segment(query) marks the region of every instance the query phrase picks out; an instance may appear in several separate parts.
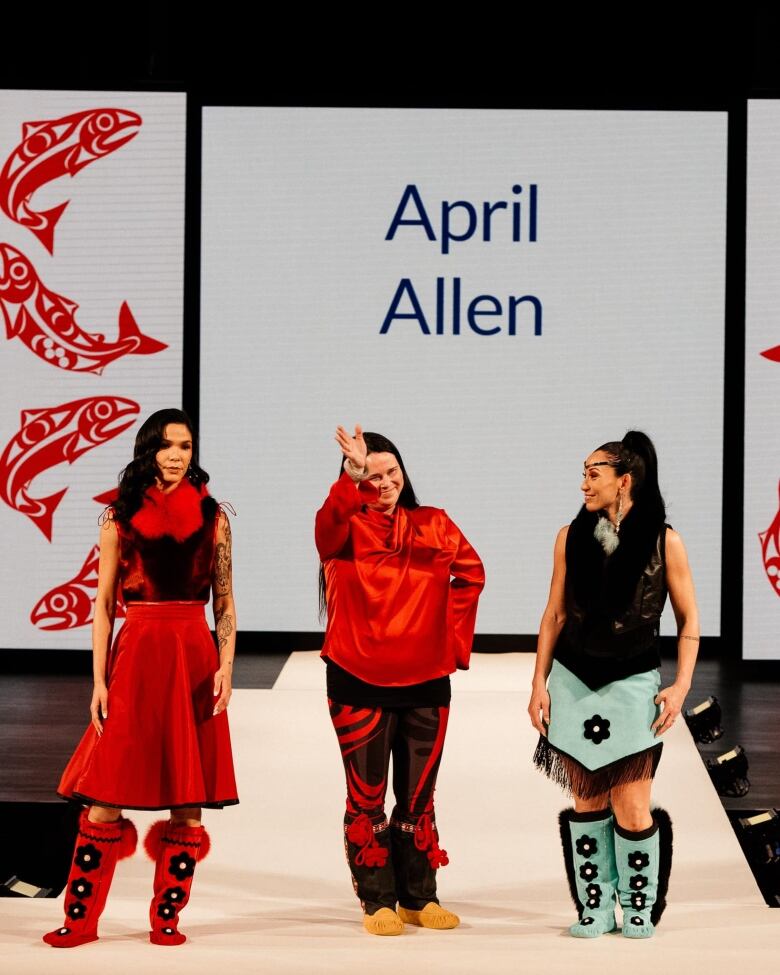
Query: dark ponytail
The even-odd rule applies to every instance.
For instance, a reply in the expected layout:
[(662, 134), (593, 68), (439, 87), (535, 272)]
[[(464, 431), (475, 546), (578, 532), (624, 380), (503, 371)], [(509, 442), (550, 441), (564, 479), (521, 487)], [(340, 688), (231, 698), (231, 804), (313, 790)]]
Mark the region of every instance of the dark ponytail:
[(665, 521), (666, 515), (665, 503), (660, 491), (658, 479), (658, 464), (656, 450), (650, 438), (642, 431), (628, 431), (620, 442), (609, 442), (596, 449), (609, 455), (617, 476), (630, 473), (632, 478), (631, 500), (650, 519), (661, 524)]

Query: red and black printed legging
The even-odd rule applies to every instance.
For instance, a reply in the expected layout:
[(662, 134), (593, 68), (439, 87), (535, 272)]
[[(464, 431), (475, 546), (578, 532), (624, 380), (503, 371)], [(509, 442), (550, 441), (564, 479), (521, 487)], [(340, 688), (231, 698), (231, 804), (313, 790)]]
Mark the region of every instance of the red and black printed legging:
[(330, 714), (338, 737), (347, 780), (346, 824), (363, 814), (367, 815), (375, 829), (384, 821), (384, 804), (388, 781), (390, 755), (393, 759), (393, 790), (396, 802), (393, 819), (412, 825), (417, 824), (423, 816), (432, 818), (434, 791), (446, 732), (449, 707), (391, 708), (343, 705), (329, 700)]

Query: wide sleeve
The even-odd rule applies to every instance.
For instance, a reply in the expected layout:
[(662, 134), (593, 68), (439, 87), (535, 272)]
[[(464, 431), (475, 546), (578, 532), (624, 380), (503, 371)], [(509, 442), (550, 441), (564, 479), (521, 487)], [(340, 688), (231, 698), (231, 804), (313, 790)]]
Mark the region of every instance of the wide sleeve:
[(359, 492), (345, 471), (338, 480), (333, 484), (323, 505), (316, 514), (315, 523), (315, 541), (321, 562), (334, 556), (344, 547), (349, 535), (349, 519), (360, 511), (363, 502)]
[(464, 670), (468, 669), (473, 641), (479, 595), (484, 587), (485, 579), (484, 567), (477, 553), (456, 525), (445, 513), (447, 538), (455, 554), (450, 566), (451, 578), (448, 612), (450, 632), (454, 645), (457, 667)]

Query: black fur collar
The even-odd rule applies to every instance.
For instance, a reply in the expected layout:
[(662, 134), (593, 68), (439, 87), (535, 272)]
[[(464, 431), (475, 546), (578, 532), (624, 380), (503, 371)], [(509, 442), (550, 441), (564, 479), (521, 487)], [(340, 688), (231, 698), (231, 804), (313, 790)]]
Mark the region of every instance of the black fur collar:
[(665, 519), (665, 511), (635, 503), (621, 522), (619, 537), (620, 543), (612, 555), (607, 556), (593, 534), (599, 515), (589, 512), (583, 506), (568, 530), (566, 547), (567, 584), (577, 604), (588, 614), (595, 614), (613, 619), (622, 614), (631, 602), (638, 582), (650, 560)]

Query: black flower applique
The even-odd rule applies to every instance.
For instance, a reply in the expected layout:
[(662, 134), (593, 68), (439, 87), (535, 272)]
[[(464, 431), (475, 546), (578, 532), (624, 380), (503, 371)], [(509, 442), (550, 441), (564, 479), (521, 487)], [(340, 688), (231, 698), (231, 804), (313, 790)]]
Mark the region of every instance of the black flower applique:
[(595, 919), (589, 916), (584, 918), (583, 918), (581, 922), (582, 925), (589, 925), (593, 923)]
[(640, 926), (645, 923), (643, 918), (639, 916), (633, 916), (631, 919), (631, 924), (636, 926)]
[(180, 882), (187, 878), (193, 876), (196, 862), (194, 858), (190, 857), (185, 851), (178, 853), (170, 858), (169, 872), (175, 876)]
[(587, 899), (586, 906), (590, 908), (599, 908), (601, 901), (601, 895), (602, 891), (600, 885), (596, 884), (589, 884), (586, 888)]
[(85, 872), (89, 872), (98, 868), (103, 855), (91, 842), (78, 847), (74, 859), (78, 866)]
[(631, 893), (630, 900), (631, 905), (637, 910), (640, 910), (644, 908), (646, 903), (646, 894), (639, 892)]
[(187, 894), (183, 888), (177, 886), (166, 889), (162, 895), (163, 900), (167, 902), (172, 903), (179, 906), (185, 902)]
[(595, 879), (598, 875), (598, 867), (590, 861), (586, 861), (579, 869), (579, 874), (582, 879), (587, 881)]
[(584, 737), (590, 740), (595, 744), (599, 744), (610, 737), (610, 721), (597, 714), (590, 719), (584, 721)]
[(639, 851), (634, 851), (628, 855), (628, 864), (631, 869), (638, 870), (645, 868), (649, 865), (649, 856), (647, 853)]
[(163, 934), (170, 936), (176, 933), (174, 928), (169, 927), (165, 927), (161, 929)]
[(82, 877), (74, 879), (71, 883), (69, 891), (72, 896), (78, 899), (86, 899), (92, 896), (93, 891), (93, 887), (92, 883)]
[(67, 911), (68, 916), (73, 920), (78, 920), (83, 918), (87, 913), (86, 905), (79, 901), (75, 901), (68, 906)]
[(638, 874), (631, 877), (628, 883), (632, 891), (641, 891), (648, 885), (648, 877)]
[(576, 841), (576, 850), (578, 854), (585, 857), (589, 857), (598, 853), (598, 844), (596, 839), (586, 835), (584, 835)]
[(62, 928), (57, 931), (58, 936), (63, 936), (67, 935), (71, 933), (71, 929), (66, 927)]
[(173, 904), (166, 902), (161, 902), (157, 908), (157, 915), (164, 920), (169, 920), (176, 916), (176, 909)]

